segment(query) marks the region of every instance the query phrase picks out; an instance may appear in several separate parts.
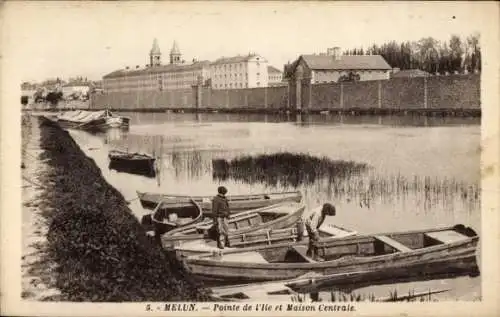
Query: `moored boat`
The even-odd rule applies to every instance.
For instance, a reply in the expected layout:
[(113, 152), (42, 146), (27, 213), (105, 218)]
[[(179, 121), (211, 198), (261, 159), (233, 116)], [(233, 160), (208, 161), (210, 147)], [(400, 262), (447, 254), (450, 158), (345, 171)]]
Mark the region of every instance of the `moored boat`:
[[(114, 170), (119, 171), (147, 176), (151, 177), (155, 177), (156, 173), (155, 166), (155, 158), (151, 156), (145, 154), (137, 153), (132, 153), (116, 150), (110, 150), (108, 156), (110, 161), (109, 168)], [(179, 204), (180, 207), (187, 205), (185, 204), (190, 204), (190, 200), (186, 199), (182, 204)], [(158, 200), (157, 206), (163, 200)], [(160, 204), (160, 206), (167, 206), (167, 204)]]
[(462, 270), (477, 272), (476, 251), (479, 238), (473, 230), (462, 225), (437, 229), (421, 230), (371, 235), (359, 235), (343, 238), (332, 238), (322, 239), (315, 246), (319, 258), (311, 259), (306, 254), (307, 245), (285, 245), (281, 244), (229, 250), (212, 254), (206, 253), (185, 258), (184, 263), (191, 273), (206, 281), (215, 281), (222, 283), (261, 282), (266, 281), (294, 279), (307, 273), (314, 272), (323, 276), (337, 276), (337, 282), (342, 282), (342, 276), (348, 276), (355, 273), (365, 277), (369, 274), (372, 279), (394, 278), (415, 274), (451, 273)]
[[(297, 225), (292, 227), (280, 229), (265, 229), (247, 233), (229, 235), (229, 245), (223, 250), (227, 251), (236, 248), (248, 248), (260, 246), (283, 244), (288, 246), (292, 244), (297, 245), (308, 245), (307, 232), (303, 232), (302, 239), (299, 240), (299, 235)], [(166, 249), (173, 249), (178, 257), (184, 257), (206, 253), (217, 252), (221, 251), (217, 246), (216, 240), (211, 239), (206, 239), (202, 240), (194, 240), (174, 245), (165, 245)], [(344, 228), (336, 225), (324, 223), (319, 229), (320, 238), (335, 237), (339, 238), (358, 234), (353, 230)]]
[[(300, 191), (294, 191), (292, 192), (268, 193), (245, 195), (228, 195), (226, 196), (229, 202), (231, 213), (237, 213), (247, 210), (260, 208), (277, 204), (283, 202), (295, 202), (300, 203), (302, 199), (302, 195)], [(160, 201), (176, 201), (182, 204), (192, 199), (196, 201), (201, 206), (205, 216), (212, 216), (212, 196), (191, 196), (175, 195), (145, 192), (141, 192), (137, 191), (137, 194), (143, 207), (151, 209), (155, 208)]]
[[(266, 229), (279, 229), (288, 228), (294, 226), (301, 217), (305, 209), (304, 205), (294, 202), (285, 202), (262, 208), (246, 211), (236, 214), (230, 216), (228, 221), (229, 237), (233, 236)], [(195, 240), (200, 240), (214, 238), (213, 225), (213, 219), (207, 218), (201, 222), (167, 232), (162, 238), (162, 245), (166, 248), (171, 248), (183, 242)]]
[[(157, 235), (161, 235), (171, 230), (184, 227), (198, 222), (202, 220), (203, 216), (201, 208), (194, 200), (182, 206), (178, 205), (170, 206), (167, 204), (160, 203), (154, 211), (150, 214), (143, 216), (141, 220), (142, 225), (146, 231), (153, 231)], [(159, 208), (161, 204), (165, 208)]]
[(89, 130), (104, 130), (108, 128), (128, 128), (129, 126), (130, 118), (121, 116), (116, 116), (108, 110), (94, 111), (79, 110), (75, 111), (69, 111), (58, 114), (54, 119), (61, 127), (66, 128)]

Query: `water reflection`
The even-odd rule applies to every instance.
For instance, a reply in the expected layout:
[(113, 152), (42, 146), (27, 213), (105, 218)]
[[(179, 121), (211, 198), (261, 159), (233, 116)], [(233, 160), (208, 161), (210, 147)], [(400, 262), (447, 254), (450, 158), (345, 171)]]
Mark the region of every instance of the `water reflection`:
[(287, 122), (301, 125), (320, 124), (344, 124), (361, 125), (365, 124), (374, 125), (399, 126), (399, 127), (410, 126), (430, 127), (435, 126), (448, 126), (477, 125), (481, 125), (481, 119), (477, 117), (436, 117), (416, 115), (391, 115), (379, 116), (357, 115), (349, 115), (333, 113), (317, 114), (238, 114), (216, 113), (138, 113), (135, 112), (131, 113), (121, 112), (131, 118), (131, 124), (136, 125), (147, 125), (153, 123), (157, 124), (164, 122), (192, 122), (203, 123), (226, 122), (249, 122), (280, 123)]

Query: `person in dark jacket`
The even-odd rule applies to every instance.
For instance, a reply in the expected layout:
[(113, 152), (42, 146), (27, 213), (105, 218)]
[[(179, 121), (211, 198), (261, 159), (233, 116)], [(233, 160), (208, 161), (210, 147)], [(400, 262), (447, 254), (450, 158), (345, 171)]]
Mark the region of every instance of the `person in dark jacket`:
[(229, 244), (228, 241), (228, 220), (230, 213), (229, 205), (228, 201), (226, 197), (227, 190), (223, 185), (218, 188), (218, 193), (212, 200), (212, 212), (214, 216), (214, 223), (216, 231), (217, 236), (216, 236), (218, 248), (222, 249)]

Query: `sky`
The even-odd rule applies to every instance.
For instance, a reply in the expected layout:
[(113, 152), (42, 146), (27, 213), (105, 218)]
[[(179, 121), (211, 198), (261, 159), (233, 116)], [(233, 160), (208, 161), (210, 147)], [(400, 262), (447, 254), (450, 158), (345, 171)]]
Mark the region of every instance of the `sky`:
[(153, 38), (157, 38), (162, 54), (162, 63), (168, 63), (168, 52), (176, 39), (184, 59), (214, 60), (222, 56), (231, 56), (255, 52), (265, 57), (271, 65), (281, 69), (286, 62), (295, 60), (299, 55), (325, 52), (328, 47), (338, 46), (344, 49), (366, 47), (373, 43), (382, 44), (388, 41), (411, 41), (430, 36), (440, 40), (448, 40), (453, 33), (464, 38), (472, 33), (484, 31), (491, 22), (485, 16), (488, 10), (484, 3), (462, 2), (247, 2), (228, 1), (224, 2), (76, 2), (21, 2), (6, 2), (3, 12), (2, 56), (5, 62), (14, 63), (17, 74), (24, 81), (40, 81), (47, 78), (83, 76), (98, 81), (103, 75), (126, 66), (146, 65)]

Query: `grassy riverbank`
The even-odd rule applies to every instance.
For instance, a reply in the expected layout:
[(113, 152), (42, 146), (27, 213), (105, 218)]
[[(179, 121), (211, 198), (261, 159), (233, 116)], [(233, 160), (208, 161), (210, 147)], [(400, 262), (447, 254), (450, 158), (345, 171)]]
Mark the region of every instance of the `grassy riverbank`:
[(96, 163), (84, 154), (68, 133), (40, 118), (41, 147), (44, 151), (40, 156), (40, 160), (45, 160), (51, 169), (40, 180), (47, 186), (42, 197), (52, 211), (45, 214), (49, 224), (47, 236), (49, 257), (56, 263), (55, 275), (57, 288), (61, 291), (61, 300), (78, 301), (196, 301), (209, 300), (208, 296), (182, 268), (179, 262), (166, 254), (150, 240), (129, 209), (123, 196), (104, 180)]

